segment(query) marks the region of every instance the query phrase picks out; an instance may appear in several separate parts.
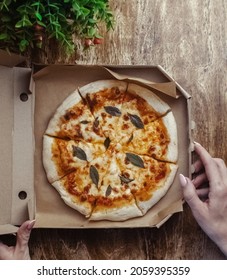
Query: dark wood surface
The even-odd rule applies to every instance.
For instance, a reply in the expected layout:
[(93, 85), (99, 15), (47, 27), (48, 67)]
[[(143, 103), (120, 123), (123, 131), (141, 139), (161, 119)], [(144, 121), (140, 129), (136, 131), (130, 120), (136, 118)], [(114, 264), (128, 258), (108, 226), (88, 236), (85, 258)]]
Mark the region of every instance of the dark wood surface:
[[(222, 158), (227, 162), (227, 49), (227, 2), (223, 0), (192, 0), (188, 1), (180, 0), (123, 0), (111, 0), (111, 6), (115, 14), (116, 22), (115, 29), (106, 34), (104, 43), (84, 53), (79, 52), (67, 60), (58, 53), (52, 51), (45, 55), (33, 59), (37, 62), (46, 63), (110, 64), (139, 65), (161, 65), (192, 97), (192, 117), (196, 124), (193, 135), (195, 139), (206, 147), (213, 156)], [(191, 214), (190, 210), (186, 204), (183, 212), (174, 215), (159, 229), (154, 228), (128, 229), (67, 230), (55, 229), (37, 229), (33, 230), (30, 241), (31, 259), (150, 259), (224, 259), (223, 254), (199, 227)]]

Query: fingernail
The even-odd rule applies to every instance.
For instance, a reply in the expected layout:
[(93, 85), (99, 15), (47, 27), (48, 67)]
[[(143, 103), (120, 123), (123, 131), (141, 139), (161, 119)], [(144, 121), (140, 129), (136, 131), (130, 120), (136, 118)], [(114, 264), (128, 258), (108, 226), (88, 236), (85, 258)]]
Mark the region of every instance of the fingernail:
[(32, 229), (36, 221), (37, 220), (31, 220), (27, 226), (27, 229), (30, 230)]
[(185, 187), (187, 185), (187, 181), (184, 175), (183, 174), (179, 174), (179, 179), (182, 186)]
[(195, 141), (194, 140), (194, 144), (200, 146), (201, 146), (201, 144)]

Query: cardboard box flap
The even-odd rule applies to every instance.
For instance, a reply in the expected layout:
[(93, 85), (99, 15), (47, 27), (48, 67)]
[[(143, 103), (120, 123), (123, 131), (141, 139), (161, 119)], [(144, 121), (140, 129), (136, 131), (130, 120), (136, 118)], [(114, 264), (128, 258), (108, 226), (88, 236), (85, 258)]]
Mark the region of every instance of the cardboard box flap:
[[(58, 65), (50, 65), (38, 71), (34, 76), (35, 80), (39, 79), (46, 75), (53, 73), (58, 74), (58, 71), (61, 71), (68, 67), (69, 75), (71, 71), (77, 71), (78, 67), (80, 70), (79, 76), (81, 75), (81, 78), (76, 76), (78, 80), (83, 81), (84, 79), (83, 75), (89, 67), (89, 71), (94, 71), (96, 72), (94, 76), (98, 73), (100, 74), (100, 79), (104, 79), (101, 77), (105, 77), (109, 79), (114, 78), (118, 80), (126, 80), (124, 81), (140, 84), (144, 86), (145, 85), (151, 89), (174, 98), (178, 98), (179, 96), (176, 90), (176, 85), (174, 80), (169, 80), (169, 78), (164, 76), (163, 81), (159, 82), (153, 80), (153, 77), (149, 77), (149, 75), (146, 79), (133, 75), (127, 75), (120, 70), (124, 70), (124, 66), (119, 66), (115, 67), (111, 66), (98, 66), (76, 65), (72, 66)], [(146, 66), (137, 66), (137, 68), (146, 69)], [(157, 67), (152, 67), (155, 69)], [(133, 70), (132, 65), (131, 68)]]
[(14, 226), (10, 224), (5, 224), (7, 225), (0, 225), (0, 234), (4, 235), (5, 234), (12, 234), (17, 232), (18, 231), (18, 227)]
[(25, 58), (22, 56), (6, 52), (7, 51), (0, 50), (0, 65), (6, 66), (8, 67), (12, 67), (17, 65), (23, 62), (24, 60), (25, 62)]
[(106, 70), (110, 72), (109, 73), (117, 79), (120, 80), (124, 80), (130, 82), (135, 82), (140, 84), (144, 86), (145, 85), (149, 87), (150, 89), (159, 91), (160, 92), (168, 95), (174, 98), (177, 98), (176, 86), (174, 81), (163, 82), (161, 83), (156, 83), (151, 80), (144, 79), (127, 75), (120, 74), (105, 67)]
[(0, 151), (1, 155), (0, 174), (1, 181), (0, 188), (1, 193), (0, 200), (0, 233), (5, 232), (5, 228), (9, 231), (8, 226), (4, 227), (4, 225), (19, 225), (28, 218), (31, 211), (30, 201), (34, 201), (34, 186), (33, 165), (34, 161), (33, 132), (33, 95), (29, 94), (28, 88), (31, 74), (31, 69), (25, 68), (0, 66), (0, 82), (1, 86), (0, 97), (1, 100), (0, 105), (1, 118), (0, 119), (0, 129), (3, 137), (0, 138)]

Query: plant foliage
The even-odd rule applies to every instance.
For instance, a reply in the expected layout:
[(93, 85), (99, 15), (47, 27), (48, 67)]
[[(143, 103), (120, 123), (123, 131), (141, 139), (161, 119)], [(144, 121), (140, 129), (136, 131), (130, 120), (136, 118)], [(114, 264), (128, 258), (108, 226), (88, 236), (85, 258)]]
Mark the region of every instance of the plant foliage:
[(22, 1), (12, 0), (4, 0), (0, 2), (0, 49), (5, 49), (9, 51), (23, 53), (31, 48), (42, 47), (44, 37), (47, 41), (53, 38), (63, 48), (67, 54), (71, 54), (74, 51), (75, 47), (72, 36), (74, 34), (81, 38), (88, 38), (93, 39), (102, 37), (99, 33), (99, 25), (103, 22), (108, 32), (113, 27), (114, 19), (107, 0), (36, 0), (26, 0)]

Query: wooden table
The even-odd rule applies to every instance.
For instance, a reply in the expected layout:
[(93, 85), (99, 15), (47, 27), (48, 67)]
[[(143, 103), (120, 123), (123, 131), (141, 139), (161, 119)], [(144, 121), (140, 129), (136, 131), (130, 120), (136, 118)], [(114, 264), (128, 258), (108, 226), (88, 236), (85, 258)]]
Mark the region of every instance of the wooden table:
[[(188, 1), (180, 0), (111, 0), (111, 6), (115, 14), (116, 22), (115, 30), (106, 34), (104, 44), (66, 60), (67, 63), (89, 64), (160, 65), (192, 96), (192, 117), (196, 124), (194, 132), (194, 139), (204, 145), (213, 156), (223, 158), (227, 163), (227, 149), (226, 145), (227, 133), (227, 66), (227, 5), (225, 0), (192, 0)], [(212, 241), (202, 231), (194, 219), (188, 206), (186, 204), (182, 213), (174, 214), (161, 228), (121, 229), (74, 230), (38, 229), (33, 230), (30, 241), (31, 259), (155, 259), (224, 259), (224, 256)], [(38, 61), (43, 63), (62, 63), (66, 61), (60, 55), (52, 52)]]

